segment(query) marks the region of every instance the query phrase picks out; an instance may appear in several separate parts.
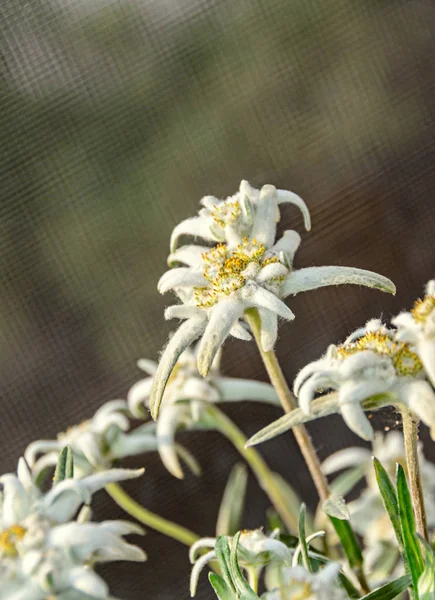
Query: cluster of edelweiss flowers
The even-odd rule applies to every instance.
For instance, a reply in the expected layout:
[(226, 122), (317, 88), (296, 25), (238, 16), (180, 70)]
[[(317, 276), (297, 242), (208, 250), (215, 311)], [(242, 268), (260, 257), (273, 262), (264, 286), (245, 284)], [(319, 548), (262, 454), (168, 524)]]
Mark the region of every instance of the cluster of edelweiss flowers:
[[(123, 458), (157, 450), (168, 471), (178, 478), (184, 477), (180, 459), (196, 474), (201, 470), (195, 458), (175, 440), (178, 429), (212, 429), (211, 404), (248, 400), (280, 405), (279, 397), (271, 384), (223, 376), (218, 372), (222, 346), (229, 335), (249, 342), (254, 332), (262, 353), (272, 351), (278, 335), (278, 318), (292, 320), (295, 316), (284, 300), (296, 294), (330, 285), (355, 284), (395, 293), (394, 284), (386, 277), (354, 267), (326, 266), (295, 269), (293, 263), (301, 238), (295, 230), (285, 231), (277, 241), (277, 225), (283, 204), (293, 204), (301, 210), (307, 231), (311, 228), (310, 213), (298, 195), (266, 184), (259, 191), (243, 180), (237, 193), (223, 201), (211, 196), (203, 198), (198, 216), (183, 221), (173, 231), (168, 262), (171, 267), (161, 278), (157, 287), (162, 294), (172, 290), (179, 302), (165, 310), (166, 319), (178, 318), (184, 321), (169, 339), (158, 363), (142, 358), (137, 364), (146, 375), (131, 387), (125, 400), (112, 400), (101, 407), (92, 418), (52, 438), (31, 442), (19, 463), (17, 473), (0, 476), (3, 493), (0, 508), (0, 600), (86, 600), (111, 598), (107, 585), (94, 570), (95, 563), (116, 560), (145, 560), (145, 552), (123, 540), (124, 535), (143, 532), (139, 526), (122, 521), (92, 522), (89, 506), (93, 493), (113, 483), (141, 475), (142, 471), (113, 468)], [(308, 421), (339, 412), (351, 430), (365, 440), (373, 440), (372, 452), (364, 448), (347, 448), (329, 457), (322, 465), (326, 476), (344, 470), (335, 487), (340, 496), (346, 496), (363, 477), (367, 488), (346, 507), (357, 533), (363, 538), (366, 575), (371, 585), (381, 585), (402, 574), (399, 548), (381, 498), (370, 458), (374, 454), (391, 476), (397, 463), (407, 464), (401, 433), (375, 434), (366, 413), (391, 404), (427, 424), (435, 440), (435, 282), (430, 281), (424, 298), (416, 302), (412, 310), (393, 317), (391, 328), (374, 318), (339, 345), (331, 345), (324, 356), (300, 370), (293, 387), (300, 406), (253, 436), (247, 445), (254, 445)], [(191, 596), (195, 595), (200, 573), (207, 564), (218, 559), (225, 578), (209, 577), (220, 600), (257, 600), (258, 577), (263, 571), (266, 590), (262, 600), (342, 600), (356, 595), (354, 584), (367, 591), (364, 575), (357, 580), (351, 569), (308, 547), (323, 531), (306, 536), (304, 527), (290, 544), (286, 531), (274, 530), (268, 535), (260, 529), (201, 539), (191, 546)], [(435, 467), (424, 458), (421, 444), (418, 449), (429, 531), (435, 531)], [(63, 463), (66, 449), (71, 462), (69, 475), (46, 492), (40, 491), (46, 473)], [(181, 235), (199, 238), (202, 242), (178, 246)], [(238, 489), (234, 498), (234, 511), (240, 512), (242, 492)], [(253, 310), (258, 319), (259, 332), (251, 330)], [(399, 593), (407, 587), (403, 582), (395, 587)], [(396, 596), (378, 595), (385, 600)], [(148, 412), (157, 422), (148, 420)], [(433, 590), (431, 582), (424, 589)]]

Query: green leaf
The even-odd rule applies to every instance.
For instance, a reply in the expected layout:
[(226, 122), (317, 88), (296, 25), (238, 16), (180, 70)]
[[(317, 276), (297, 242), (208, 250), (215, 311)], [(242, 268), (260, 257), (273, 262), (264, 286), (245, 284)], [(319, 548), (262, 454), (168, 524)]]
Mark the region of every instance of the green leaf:
[(404, 471), (402, 466), (399, 463), (397, 466), (396, 481), (398, 506), (402, 535), (404, 549), (411, 574), (415, 593), (417, 593), (417, 588), (418, 580), (422, 573), (424, 568), (423, 559), (419, 541), (416, 535), (415, 521), (411, 497), (409, 491)]
[(363, 561), (362, 553), (354, 532), (349, 521), (341, 520), (331, 516), (329, 517), (339, 538), (351, 568), (362, 567)]
[(236, 592), (240, 595), (241, 600), (258, 600), (258, 596), (252, 589), (243, 575), (239, 566), (237, 551), (241, 532), (238, 532), (233, 538), (231, 546), (230, 561), (230, 566), (232, 579), (236, 588)]
[(69, 446), (65, 446), (62, 450), (59, 456), (53, 479), (53, 486), (68, 478), (73, 478), (74, 473), (73, 458), (72, 450)]
[(215, 593), (219, 600), (236, 600), (236, 597), (230, 588), (222, 577), (214, 573), (210, 572), (209, 575), (209, 581), (212, 586)]
[(328, 516), (336, 518), (342, 520), (350, 520), (350, 514), (349, 510), (346, 505), (345, 501), (343, 497), (338, 495), (332, 494), (322, 505), (322, 509)]
[(425, 561), (424, 569), (418, 581), (418, 596), (420, 600), (433, 600), (435, 596), (435, 559), (434, 552), (431, 545), (423, 538), (418, 533), (417, 536), (424, 547)]
[[(299, 408), (295, 409), (269, 424), (251, 437), (246, 443), (245, 447), (255, 446), (280, 435), (298, 425), (331, 415), (339, 412), (338, 398), (338, 394), (334, 392), (314, 400), (311, 404), (311, 411), (309, 415), (305, 413)], [(372, 397), (362, 403), (364, 410), (375, 410), (391, 404), (393, 400), (385, 394)]]
[(247, 467), (242, 463), (238, 463), (233, 468), (228, 479), (224, 492), (218, 515), (216, 527), (216, 535), (234, 535), (240, 528), (244, 505), (248, 476)]
[(398, 541), (399, 547), (403, 553), (403, 546), (402, 531), (400, 521), (398, 504), (396, 491), (386, 471), (378, 459), (374, 458), (373, 461), (377, 482), (385, 508), (388, 514), (394, 529)]
[(236, 589), (233, 583), (230, 564), (230, 550), (228, 542), (228, 538), (225, 536), (219, 536), (216, 541), (215, 545), (215, 549), (216, 553), (222, 572), (223, 577), (228, 587), (235, 593)]
[(303, 503), (300, 508), (298, 528), (299, 534), (299, 543), (301, 547), (301, 552), (303, 564), (308, 571), (312, 571), (309, 555), (308, 545), (306, 540), (305, 523), (306, 507)]
[(397, 597), (401, 593), (408, 589), (412, 583), (411, 575), (405, 575), (393, 581), (388, 583), (362, 597), (361, 600), (391, 600)]

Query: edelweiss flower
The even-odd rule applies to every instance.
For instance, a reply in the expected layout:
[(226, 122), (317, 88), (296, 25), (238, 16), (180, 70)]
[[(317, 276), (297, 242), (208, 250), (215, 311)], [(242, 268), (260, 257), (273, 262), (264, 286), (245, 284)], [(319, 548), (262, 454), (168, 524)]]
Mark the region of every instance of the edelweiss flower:
[[(292, 559), (293, 553), (284, 543), (275, 538), (279, 533), (278, 529), (270, 535), (266, 536), (261, 529), (242, 531), (237, 549), (238, 561), (241, 567), (246, 568), (253, 567), (259, 569), (265, 566), (275, 563), (286, 564), (290, 564)], [(191, 577), (191, 595), (195, 596), (199, 576), (202, 570), (208, 563), (216, 558), (216, 553), (214, 549), (217, 538), (210, 537), (200, 539), (191, 546), (189, 553), (190, 560), (193, 565)], [(198, 558), (198, 551), (206, 548), (212, 549)], [(230, 545), (234, 538), (228, 538)]]
[(434, 386), (435, 384), (435, 280), (430, 280), (426, 287), (426, 294), (423, 299), (416, 301), (413, 308), (410, 312), (403, 312), (391, 320), (398, 329), (397, 338), (410, 344), (411, 348), (418, 354)]
[(312, 401), (317, 391), (324, 391), (332, 389), (338, 391), (338, 408), (350, 429), (365, 440), (371, 440), (373, 436), (373, 429), (361, 405), (363, 401), (379, 395), (386, 395), (390, 404), (404, 404), (431, 428), (431, 435), (435, 436), (435, 395), (433, 389), (425, 379), (425, 373), (419, 358), (406, 343), (396, 341), (394, 337), (395, 332), (388, 329), (375, 319), (367, 323), (366, 327), (358, 330), (353, 334), (340, 346), (330, 346), (325, 356), (302, 369), (295, 380), (294, 391), (299, 398), (300, 409), (310, 415)]
[[(123, 400), (114, 400), (108, 402), (101, 407), (92, 418), (59, 434), (56, 440), (39, 440), (30, 444), (25, 452), (25, 458), (32, 469), (34, 476), (38, 478), (47, 469), (54, 467), (57, 463), (59, 455), (65, 446), (69, 446), (73, 452), (74, 468), (74, 474), (76, 478), (81, 478), (100, 470), (110, 468), (115, 460), (125, 457), (156, 449), (157, 443), (155, 432), (155, 424), (149, 423), (127, 434), (125, 433), (130, 427), (130, 422), (127, 402)], [(38, 454), (43, 455), (37, 459)]]
[[(248, 341), (251, 337), (240, 321), (247, 309), (258, 308), (261, 324), (261, 344), (265, 351), (271, 350), (277, 338), (278, 316), (291, 321), (295, 316), (282, 300), (288, 296), (325, 286), (349, 283), (376, 288), (395, 293), (394, 284), (386, 278), (372, 272), (349, 267), (313, 267), (293, 271), (293, 259), (300, 242), (300, 236), (294, 231), (285, 231), (281, 239), (276, 242), (276, 224), (279, 203), (284, 202), (296, 202), (307, 216), (308, 212), (302, 200), (271, 185), (266, 185), (259, 191), (243, 193), (212, 208), (207, 207), (208, 212), (175, 228), (172, 240), (173, 250), (178, 236), (185, 233), (197, 235), (215, 241), (216, 237), (210, 230), (211, 219), (219, 215), (221, 242), (212, 248), (192, 245), (181, 247), (170, 255), (169, 262), (187, 265), (167, 271), (159, 281), (158, 288), (162, 294), (173, 289), (182, 303), (166, 309), (165, 318), (187, 319), (170, 340), (162, 355), (151, 395), (151, 414), (156, 419), (167, 380), (181, 352), (195, 340), (201, 337), (197, 360), (200, 375), (206, 376), (218, 350), (229, 335)], [(248, 197), (250, 210), (242, 211), (243, 198)], [(228, 213), (228, 205), (233, 207)]]
[(61, 600), (82, 600), (110, 598), (107, 585), (92, 569), (93, 563), (117, 560), (143, 561), (146, 557), (142, 550), (126, 542), (121, 536), (131, 533), (144, 533), (137, 525), (121, 521), (111, 521), (100, 523), (81, 522), (72, 520), (81, 505), (90, 502), (92, 494), (111, 482), (137, 477), (143, 472), (117, 469), (107, 471), (79, 480), (67, 479), (55, 485), (48, 493), (44, 494), (38, 489), (24, 459), (20, 459), (17, 474), (7, 474), (0, 477), (0, 482), (3, 486), (3, 496), (0, 511), (0, 600), (45, 600), (52, 597)]
[(336, 563), (330, 563), (316, 573), (311, 573), (302, 566), (286, 567), (282, 568), (280, 572), (283, 583), (278, 589), (265, 593), (261, 600), (346, 600), (348, 597), (344, 590), (339, 584), (337, 579), (340, 569), (340, 565)]
[[(389, 518), (385, 510), (376, 479), (372, 458), (374, 456), (379, 460), (393, 481), (395, 477), (396, 467), (399, 462), (406, 470), (406, 460), (403, 437), (399, 431), (393, 431), (385, 435), (379, 432), (375, 433), (372, 449), (357, 447), (340, 450), (326, 459), (322, 465), (325, 475), (344, 470), (348, 473), (359, 471), (366, 481), (367, 487), (357, 499), (347, 504), (355, 531), (363, 537), (365, 552), (365, 570), (370, 576), (371, 580), (375, 579), (378, 586), (389, 577), (396, 565), (398, 552), (396, 538)], [(418, 448), (420, 471), (425, 502), (427, 522), (430, 530), (435, 529), (435, 466), (426, 459), (423, 453), (423, 445), (419, 443)], [(354, 478), (353, 485), (358, 482)], [(349, 488), (343, 493), (349, 493)]]
[[(262, 382), (221, 376), (219, 372), (220, 352), (216, 356), (208, 376), (204, 378), (199, 376), (196, 366), (196, 358), (198, 347), (194, 349), (187, 348), (181, 355), (168, 381), (164, 394), (164, 401), (156, 429), (158, 451), (165, 466), (175, 477), (182, 478), (183, 474), (177, 455), (178, 446), (173, 442), (176, 431), (179, 427), (191, 428), (201, 425), (201, 416), (207, 403), (249, 400), (272, 403), (279, 406), (279, 400), (272, 386)], [(148, 406), (150, 393), (157, 367), (157, 363), (147, 360), (142, 360), (137, 363), (149, 376), (137, 382), (128, 392), (128, 402), (131, 413), (138, 418), (142, 418), (145, 413), (144, 406)], [(186, 458), (183, 453), (178, 452), (182, 458)]]

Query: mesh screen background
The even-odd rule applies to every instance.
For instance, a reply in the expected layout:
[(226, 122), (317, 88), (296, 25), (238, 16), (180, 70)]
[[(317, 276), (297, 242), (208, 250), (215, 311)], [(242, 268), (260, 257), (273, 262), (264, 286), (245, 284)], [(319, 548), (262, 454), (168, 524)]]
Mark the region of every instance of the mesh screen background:
[[(430, 1), (368, 0), (166, 1), (3, 0), (0, 7), (0, 138), (0, 272), (1, 472), (14, 470), (17, 459), (31, 440), (54, 437), (57, 432), (90, 416), (104, 401), (124, 395), (139, 375), (134, 362), (140, 357), (156, 357), (174, 324), (163, 322), (163, 309), (171, 300), (156, 293), (156, 282), (165, 269), (170, 232), (177, 222), (195, 213), (199, 198), (208, 193), (223, 197), (235, 191), (242, 177), (257, 185), (268, 183), (299, 192), (312, 210), (313, 230), (306, 235), (296, 209), (283, 209), (282, 228), (295, 227), (304, 237), (295, 265), (346, 264), (378, 271), (392, 278), (399, 288), (395, 299), (374, 291), (349, 287), (325, 289), (296, 297), (290, 304), (298, 319), (281, 327), (277, 351), (289, 380), (303, 365), (372, 316), (391, 316), (411, 303), (434, 272), (435, 42), (435, 7)], [(179, 438), (197, 455), (205, 473), (200, 479), (188, 474), (182, 483), (171, 478), (153, 453), (128, 463), (147, 466), (143, 480), (125, 486), (144, 505), (205, 535), (212, 535), (224, 483), (238, 455), (218, 434), (184, 433)], [(138, 541), (150, 555), (147, 563), (137, 566), (120, 562), (102, 570), (114, 595), (126, 600), (188, 598), (189, 564), (185, 547), (151, 531)], [(291, 434), (260, 447), (271, 467), (288, 478), (297, 490), (314, 504), (314, 491)], [(224, 348), (223, 371), (229, 375), (267, 379), (254, 345), (229, 340)], [(337, 417), (309, 427), (321, 457), (357, 440)], [(244, 403), (227, 410), (249, 435), (279, 415), (279, 410)], [(244, 522), (246, 528), (263, 525), (267, 499), (251, 479)], [(121, 513), (101, 494), (97, 517), (120, 518)], [(197, 594), (200, 599), (214, 598), (204, 574)], [(376, 419), (378, 427), (395, 422), (389, 412)]]

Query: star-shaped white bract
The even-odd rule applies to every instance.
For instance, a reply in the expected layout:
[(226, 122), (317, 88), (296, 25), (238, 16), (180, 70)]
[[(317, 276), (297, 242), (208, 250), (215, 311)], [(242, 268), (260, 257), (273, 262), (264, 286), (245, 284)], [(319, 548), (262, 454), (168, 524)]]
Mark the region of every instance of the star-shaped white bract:
[(75, 520), (75, 515), (82, 504), (89, 504), (92, 494), (110, 483), (136, 477), (142, 474), (143, 470), (136, 471), (117, 469), (102, 472), (80, 480), (68, 479), (54, 485), (52, 489), (44, 494), (38, 488), (24, 459), (20, 459), (17, 474), (7, 474), (0, 477), (3, 493), (0, 511), (0, 600), (45, 600), (52, 597), (61, 600), (109, 599), (108, 585), (92, 570), (93, 563), (120, 560), (143, 561), (146, 557), (141, 549), (126, 542), (122, 536), (132, 533), (144, 533), (137, 525), (122, 521), (111, 521), (97, 523)]
[(410, 312), (403, 312), (391, 320), (397, 328), (397, 338), (408, 343), (419, 356), (434, 386), (435, 386), (435, 280), (432, 280), (427, 283), (426, 290), (426, 294), (423, 299), (416, 301), (413, 308)]
[[(160, 456), (167, 469), (178, 479), (184, 475), (178, 458), (187, 459), (188, 464), (192, 465), (192, 459), (175, 442), (175, 434), (178, 428), (193, 428), (202, 426), (201, 417), (208, 403), (230, 402), (246, 400), (264, 402), (279, 405), (279, 400), (272, 386), (263, 382), (222, 376), (219, 372), (220, 351), (216, 356), (208, 375), (204, 378), (199, 375), (197, 369), (197, 359), (198, 345), (194, 348), (188, 348), (180, 355), (165, 389), (162, 406), (156, 428), (157, 446)], [(152, 361), (141, 359), (138, 364), (149, 376), (135, 383), (128, 393), (128, 403), (132, 414), (138, 418), (143, 418), (149, 405), (150, 393), (158, 366)]]
[(391, 404), (405, 405), (419, 417), (431, 430), (432, 437), (435, 433), (435, 395), (431, 386), (425, 378), (425, 373), (419, 358), (407, 344), (396, 340), (394, 330), (388, 329), (377, 320), (370, 320), (365, 327), (356, 331), (341, 346), (330, 346), (324, 357), (309, 364), (300, 371), (294, 383), (294, 392), (298, 396), (300, 408), (308, 415), (311, 410), (311, 403), (317, 392), (324, 392), (328, 390), (337, 390), (338, 394), (337, 406), (349, 428), (362, 438), (369, 441), (373, 438), (373, 429), (361, 405), (362, 402), (376, 396), (384, 395), (388, 397)]
[(73, 453), (74, 469), (75, 478), (81, 478), (103, 469), (110, 469), (115, 460), (157, 449), (157, 443), (154, 423), (146, 424), (132, 431), (128, 432), (131, 426), (130, 414), (127, 402), (123, 400), (113, 400), (104, 404), (95, 414), (92, 418), (61, 433), (53, 440), (38, 440), (31, 443), (25, 451), (25, 458), (36, 478), (43, 474), (48, 469), (52, 469), (57, 463), (60, 453), (68, 445)]
[[(167, 308), (165, 318), (187, 319), (170, 340), (162, 355), (151, 394), (151, 414), (156, 419), (167, 381), (180, 354), (196, 339), (201, 338), (197, 359), (198, 369), (201, 375), (206, 376), (217, 352), (229, 335), (245, 340), (252, 338), (243, 323), (245, 311), (254, 308), (259, 311), (262, 347), (264, 351), (272, 350), (277, 338), (279, 317), (292, 321), (294, 314), (282, 300), (289, 296), (330, 285), (351, 284), (363, 285), (394, 293), (396, 288), (389, 279), (369, 271), (348, 267), (313, 267), (297, 270), (293, 270), (293, 259), (300, 242), (300, 236), (294, 231), (285, 231), (280, 239), (276, 241), (276, 225), (281, 201), (297, 203), (306, 215), (306, 225), (309, 226), (308, 212), (302, 200), (295, 201), (295, 195), (266, 184), (262, 189), (238, 194), (232, 212), (224, 208), (229, 199), (219, 206), (220, 233), (222, 241), (213, 247), (190, 245), (175, 249), (175, 243), (179, 235), (187, 233), (215, 241), (216, 236), (204, 234), (206, 222), (209, 231), (212, 219), (216, 219), (216, 209), (206, 208), (208, 212), (175, 228), (172, 243), (172, 253), (169, 258), (170, 264), (179, 263), (186, 265), (167, 271), (159, 281), (158, 288), (161, 293), (173, 291), (182, 303)], [(243, 204), (242, 196), (250, 197), (249, 212), (234, 207)], [(202, 225), (195, 231), (192, 223)], [(221, 218), (223, 210), (226, 219)]]

